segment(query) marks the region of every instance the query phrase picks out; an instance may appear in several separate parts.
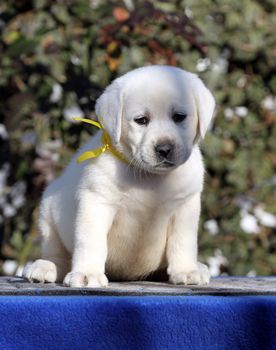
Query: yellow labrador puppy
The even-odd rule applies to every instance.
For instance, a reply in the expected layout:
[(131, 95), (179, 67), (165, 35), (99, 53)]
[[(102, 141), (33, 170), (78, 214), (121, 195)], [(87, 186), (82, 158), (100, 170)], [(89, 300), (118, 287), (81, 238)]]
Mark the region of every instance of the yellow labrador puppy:
[(48, 186), (43, 196), (40, 209), (39, 226), (42, 237), (42, 258), (26, 266), (23, 275), (31, 281), (47, 282), (64, 281), (65, 286), (78, 287), (96, 287), (107, 286), (109, 279), (132, 280), (144, 278), (155, 271), (166, 267), (170, 282), (177, 284), (207, 284), (209, 280), (208, 268), (197, 261), (197, 234), (200, 211), (200, 197), (203, 187), (204, 168), (197, 140), (204, 137), (213, 114), (215, 105), (213, 96), (197, 76), (178, 68), (166, 66), (149, 66), (132, 71), (115, 80), (98, 99), (96, 105), (96, 114), (109, 140), (109, 149), (96, 157), (78, 164), (76, 160), (78, 156), (90, 150), (94, 150), (102, 145), (101, 131), (89, 140), (73, 159), (61, 176)]

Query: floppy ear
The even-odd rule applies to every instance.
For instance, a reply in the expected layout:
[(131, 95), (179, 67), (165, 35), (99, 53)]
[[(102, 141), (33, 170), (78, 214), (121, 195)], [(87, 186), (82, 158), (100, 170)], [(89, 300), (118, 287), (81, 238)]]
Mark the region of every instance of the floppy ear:
[(209, 91), (201, 80), (197, 77), (196, 76), (193, 86), (194, 93), (199, 123), (199, 129), (201, 138), (203, 139), (206, 133), (209, 126), (214, 113), (215, 105), (215, 101), (213, 96), (210, 91)]
[(121, 131), (122, 107), (122, 96), (121, 89), (118, 83), (116, 81), (109, 85), (105, 90), (101, 96), (97, 99), (95, 107), (95, 111), (97, 116), (98, 121), (99, 121), (110, 136), (114, 144), (118, 143), (120, 141)]

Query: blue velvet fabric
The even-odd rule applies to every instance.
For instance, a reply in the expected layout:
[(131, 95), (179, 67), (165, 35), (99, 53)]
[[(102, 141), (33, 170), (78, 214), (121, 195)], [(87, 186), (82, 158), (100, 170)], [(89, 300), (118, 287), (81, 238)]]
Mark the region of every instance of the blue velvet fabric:
[(236, 350), (272, 350), (276, 349), (276, 296), (242, 296), (238, 297), (208, 296), (154, 296), (132, 297), (90, 296), (1, 296), (0, 301), (0, 349), (6, 350), (13, 349), (33, 349), (37, 350), (50, 349), (81, 349), (105, 350), (119, 349), (160, 350), (165, 349), (222, 350), (227, 349)]

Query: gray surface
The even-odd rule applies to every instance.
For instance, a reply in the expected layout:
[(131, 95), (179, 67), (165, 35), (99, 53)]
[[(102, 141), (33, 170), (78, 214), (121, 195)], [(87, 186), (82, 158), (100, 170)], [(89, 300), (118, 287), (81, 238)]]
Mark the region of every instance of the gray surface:
[(111, 282), (107, 288), (71, 288), (65, 287), (60, 284), (50, 283), (45, 284), (39, 283), (28, 283), (25, 279), (18, 277), (0, 277), (0, 295), (89, 295), (110, 295), (114, 296), (135, 295), (141, 296), (144, 295), (188, 295), (230, 295), (276, 295), (276, 277), (245, 278), (233, 277), (222, 277), (212, 279), (210, 285), (204, 286), (190, 286), (174, 285), (162, 282), (141, 281), (133, 282)]

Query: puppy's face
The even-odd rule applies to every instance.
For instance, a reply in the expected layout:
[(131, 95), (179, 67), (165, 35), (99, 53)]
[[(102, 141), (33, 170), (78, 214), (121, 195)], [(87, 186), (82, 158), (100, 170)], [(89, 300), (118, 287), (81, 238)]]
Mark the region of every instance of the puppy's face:
[(198, 120), (194, 102), (190, 93), (173, 85), (165, 84), (161, 84), (158, 86), (142, 86), (138, 85), (125, 94), (122, 120), (122, 127), (121, 142), (129, 151), (133, 163), (148, 171), (157, 173), (169, 171), (182, 164), (189, 158), (198, 130)]
[(117, 79), (107, 88), (96, 104), (96, 112), (98, 119), (112, 138), (114, 146), (126, 156), (131, 163), (147, 171), (155, 173), (162, 173), (167, 172), (184, 163), (189, 157), (198, 136), (204, 137), (213, 114), (215, 104), (211, 94), (198, 77), (181, 69), (167, 66), (149, 66), (132, 71)]

